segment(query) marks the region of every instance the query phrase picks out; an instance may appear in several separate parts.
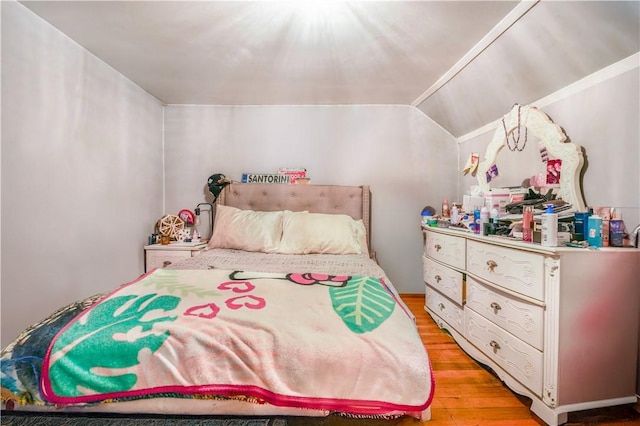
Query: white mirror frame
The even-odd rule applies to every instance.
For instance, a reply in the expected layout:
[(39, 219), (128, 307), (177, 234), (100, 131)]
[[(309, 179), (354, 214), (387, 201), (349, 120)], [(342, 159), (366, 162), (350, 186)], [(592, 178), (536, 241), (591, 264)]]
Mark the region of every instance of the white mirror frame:
[(492, 140), (487, 147), (483, 161), (479, 163), (476, 176), (481, 190), (486, 194), (491, 190), (485, 174), (496, 161), (497, 155), (506, 143), (506, 137), (519, 127), (520, 120), (523, 120), (527, 130), (540, 139), (551, 156), (562, 160), (562, 170), (558, 197), (572, 205), (572, 211), (582, 212), (587, 210), (582, 195), (580, 184), (580, 175), (584, 161), (581, 146), (567, 141), (567, 137), (561, 127), (553, 122), (547, 115), (533, 106), (521, 106), (516, 104), (502, 119), (506, 126), (498, 125)]

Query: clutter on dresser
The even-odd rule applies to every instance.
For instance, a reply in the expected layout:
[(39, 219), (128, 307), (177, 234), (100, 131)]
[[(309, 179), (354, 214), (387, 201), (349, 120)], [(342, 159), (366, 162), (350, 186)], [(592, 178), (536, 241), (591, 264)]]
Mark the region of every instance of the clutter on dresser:
[[(462, 204), (448, 202), (453, 198), (444, 198), (440, 215), (431, 210), (422, 222), (423, 227), (434, 227), (473, 233), (477, 235), (508, 239), (549, 248), (566, 246), (596, 250), (602, 247), (632, 247), (640, 235), (640, 225), (630, 234), (627, 230), (618, 209), (608, 206), (587, 207), (582, 195), (581, 178), (583, 162), (583, 148), (571, 142), (561, 127), (552, 121), (550, 117), (535, 107), (515, 104), (509, 113), (504, 116), (485, 152), (483, 160), (479, 162), (479, 153), (471, 154), (462, 172), (476, 177), (478, 185), (471, 185), (462, 197)], [(498, 181), (498, 153), (507, 145), (507, 157), (502, 157), (501, 161), (509, 163), (509, 155), (516, 155), (523, 150), (528, 140), (537, 145), (540, 162), (533, 174), (531, 169), (522, 171), (525, 176), (501, 176)], [(508, 178), (522, 183), (515, 185), (495, 186), (496, 181), (501, 182)], [(504, 166), (501, 171), (510, 169)]]
[(425, 226), (430, 225), (430, 221), (435, 220), (437, 221), (436, 215), (436, 211), (433, 207), (429, 206), (426, 206), (422, 209), (421, 214), (421, 223)]
[(569, 205), (562, 200), (555, 199), (549, 193), (541, 194), (530, 191), (525, 196), (523, 200), (505, 204), (505, 215), (499, 209), (500, 203), (493, 197), (479, 197), (485, 203), (470, 211), (465, 210), (464, 204), (443, 200), (443, 208), (439, 213), (432, 206), (426, 206), (421, 213), (421, 226), (426, 227), (446, 228), (488, 236), (503, 237), (539, 245), (551, 247), (565, 246), (597, 249), (601, 247), (631, 247), (630, 236), (616, 207), (594, 207), (585, 212), (572, 212)]

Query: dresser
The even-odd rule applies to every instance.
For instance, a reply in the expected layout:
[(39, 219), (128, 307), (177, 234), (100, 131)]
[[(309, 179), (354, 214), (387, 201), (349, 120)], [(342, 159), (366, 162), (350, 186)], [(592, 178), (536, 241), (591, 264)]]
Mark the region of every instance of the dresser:
[(497, 236), (482, 236), (463, 231), (426, 227), (422, 229), (424, 240), (423, 271), (426, 293), (425, 308), (437, 324), (451, 334), (463, 350), (476, 360), (490, 367), (512, 391), (532, 398), (531, 410), (550, 426), (565, 423), (569, 412), (636, 402), (636, 373), (638, 362), (638, 342), (640, 311), (640, 250), (629, 248), (605, 248), (596, 250), (565, 247), (548, 247)]
[(192, 257), (198, 254), (207, 247), (207, 243), (187, 243), (173, 242), (166, 245), (158, 244), (148, 245), (144, 247), (145, 253), (145, 273), (155, 268), (163, 268), (169, 265), (180, 261), (186, 258)]

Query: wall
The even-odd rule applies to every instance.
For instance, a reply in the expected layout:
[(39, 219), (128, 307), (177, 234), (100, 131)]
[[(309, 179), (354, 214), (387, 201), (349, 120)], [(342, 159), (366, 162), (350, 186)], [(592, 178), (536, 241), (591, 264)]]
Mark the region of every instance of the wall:
[(424, 291), (421, 262), (422, 240), (419, 224), (421, 210), (428, 203), (438, 208), (443, 198), (452, 198), (456, 191), (457, 172), (450, 167), (456, 163), (457, 153), (454, 139), (415, 108), (404, 106), (264, 106), (242, 107), (208, 106), (167, 106), (165, 113), (166, 199), (167, 213), (174, 213), (183, 208), (193, 208), (207, 196), (205, 184), (209, 175), (220, 171), (235, 180), (240, 180), (242, 172), (272, 173), (281, 167), (306, 167), (313, 184), (370, 185), (372, 193), (372, 243), (381, 265), (400, 292), (419, 293)]
[(113, 288), (136, 277), (143, 272), (143, 245), (155, 221), (162, 214), (162, 130), (163, 108), (158, 101), (18, 3), (2, 1), (2, 94), (1, 223), (2, 347), (9, 343), (22, 329), (69, 302)]

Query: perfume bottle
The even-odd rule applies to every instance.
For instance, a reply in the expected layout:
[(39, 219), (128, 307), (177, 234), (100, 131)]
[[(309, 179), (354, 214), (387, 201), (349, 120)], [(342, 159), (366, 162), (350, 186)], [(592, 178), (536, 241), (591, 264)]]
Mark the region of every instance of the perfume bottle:
[(201, 235), (200, 234), (198, 227), (200, 224), (200, 216), (196, 214), (196, 218), (193, 225), (192, 230), (191, 242), (196, 243), (200, 242)]
[(450, 213), (448, 199), (444, 199), (442, 205), (442, 217), (444, 218), (448, 218), (450, 217)]

